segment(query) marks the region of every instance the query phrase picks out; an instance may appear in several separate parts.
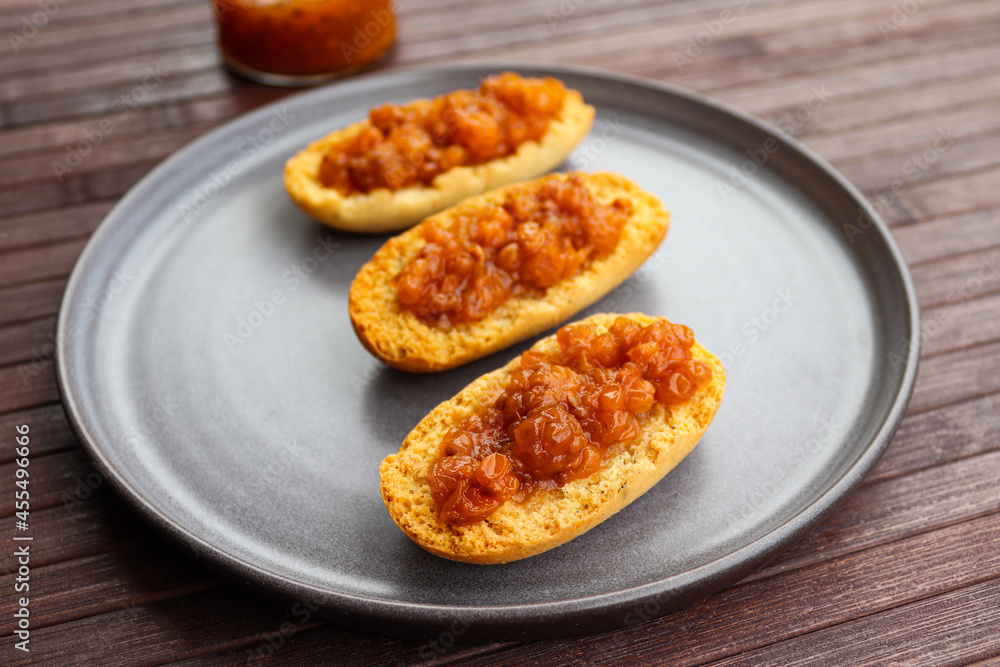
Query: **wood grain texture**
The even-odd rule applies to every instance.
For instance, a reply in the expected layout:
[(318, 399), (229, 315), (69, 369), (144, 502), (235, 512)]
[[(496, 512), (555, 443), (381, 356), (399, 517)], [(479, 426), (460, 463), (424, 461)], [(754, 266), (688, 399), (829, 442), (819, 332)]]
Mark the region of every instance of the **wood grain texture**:
[[(678, 666), (708, 664), (874, 614), (991, 580), (988, 575), (997, 557), (988, 540), (997, 538), (1000, 521), (996, 516), (942, 530), (933, 535), (923, 535), (785, 573), (781, 578), (768, 578), (737, 586), (689, 608), (638, 627), (581, 639), (533, 642), (469, 661), (469, 665), (511, 665), (562, 660), (564, 664), (612, 665), (625, 663), (624, 651), (609, 655), (603, 648), (609, 644), (627, 649), (629, 664), (656, 664), (659, 659)], [(950, 573), (962, 573), (956, 581)]]
[[(0, 663), (68, 665), (248, 664), (481, 665), (925, 664), (1000, 665), (1000, 490), (1000, 143), (1000, 6), (993, 0), (619, 0), (405, 0), (399, 3), (400, 44), (388, 70), (434, 63), (515, 60), (598, 66), (682, 85), (741, 108), (789, 131), (834, 165), (865, 193), (890, 225), (911, 268), (923, 313), (923, 357), (913, 401), (894, 441), (860, 487), (788, 552), (735, 586), (661, 619), (609, 634), (544, 642), (444, 646), (435, 639), (404, 641), (353, 633), (249, 596), (173, 547), (128, 509), (93, 468), (77, 442), (60, 405), (53, 364), (55, 319), (69, 273), (86, 240), (123, 194), (163, 158), (220, 123), (294, 92), (251, 84), (221, 70), (206, 0), (69, 0), (26, 40), (16, 39), (41, 9), (38, 0), (0, 0), (0, 507), (0, 537), (13, 536), (14, 428), (28, 423), (32, 434), (32, 653), (15, 651), (9, 600), (18, 565), (9, 548), (0, 555)], [(54, 167), (103, 126), (101, 140), (67, 173)]]
[[(1000, 580), (996, 579), (898, 607), (764, 648), (748, 652), (716, 663), (720, 665), (746, 665), (777, 664), (793, 666), (844, 664), (917, 664), (958, 665), (984, 657), (1000, 655), (1000, 636), (995, 632), (1000, 620)], [(943, 643), (934, 639), (946, 633), (951, 641)]]

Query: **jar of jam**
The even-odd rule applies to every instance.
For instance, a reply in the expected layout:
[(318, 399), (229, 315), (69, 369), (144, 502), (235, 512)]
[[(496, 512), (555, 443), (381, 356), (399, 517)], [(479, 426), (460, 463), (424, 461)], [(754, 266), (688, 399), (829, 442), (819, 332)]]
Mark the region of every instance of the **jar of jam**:
[(219, 43), (224, 61), (230, 69), (253, 80), (274, 85), (314, 85), (368, 67), (387, 57), (395, 41), (396, 27), (392, 0), (213, 0), (219, 29)]

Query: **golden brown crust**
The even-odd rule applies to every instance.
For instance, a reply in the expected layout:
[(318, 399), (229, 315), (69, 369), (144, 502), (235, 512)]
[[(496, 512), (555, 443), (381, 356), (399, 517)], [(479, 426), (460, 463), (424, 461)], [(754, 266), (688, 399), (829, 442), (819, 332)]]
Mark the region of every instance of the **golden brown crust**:
[(541, 141), (527, 141), (512, 155), (480, 165), (454, 168), (436, 177), (431, 186), (408, 187), (394, 192), (381, 188), (366, 194), (355, 194), (345, 197), (335, 189), (325, 187), (317, 180), (323, 157), (332, 146), (353, 137), (370, 124), (366, 119), (334, 132), (312, 143), (287, 162), (284, 177), (286, 189), (293, 201), (307, 213), (319, 221), (341, 230), (364, 233), (382, 233), (402, 230), (469, 197), (507, 184), (535, 178), (561, 164), (589, 131), (594, 117), (594, 108), (586, 104), (578, 91), (568, 90), (562, 112), (550, 124)]
[[(508, 502), (489, 518), (471, 526), (457, 527), (442, 523), (425, 478), (439, 455), (442, 438), (453, 426), (501, 390), (520, 361), (516, 358), (502, 368), (478, 378), (451, 399), (437, 406), (405, 439), (398, 453), (388, 456), (380, 466), (382, 496), (390, 514), (402, 531), (426, 550), (444, 558), (478, 564), (497, 564), (525, 558), (559, 546), (602, 522), (647, 491), (693, 449), (713, 419), (725, 391), (725, 372), (719, 360), (697, 343), (691, 351), (694, 358), (712, 366), (712, 380), (687, 403), (667, 409), (660, 403), (640, 418), (641, 435), (621, 452), (604, 462), (600, 471), (590, 478), (569, 482), (560, 489), (538, 492), (525, 504)], [(599, 314), (583, 320), (605, 328), (619, 315)], [(536, 343), (532, 350), (553, 351), (559, 346), (553, 335)], [(657, 319), (643, 314), (628, 314), (644, 325)]]
[[(359, 272), (351, 286), (349, 304), (351, 319), (358, 337), (367, 349), (390, 366), (413, 372), (430, 372), (448, 369), (494, 352), (546, 330), (598, 300), (630, 276), (659, 246), (669, 227), (669, 215), (657, 199), (626, 178), (614, 173), (587, 174), (586, 185), (603, 205), (622, 197), (631, 201), (633, 213), (614, 252), (606, 258), (589, 263), (580, 273), (547, 289), (542, 298), (526, 295), (511, 299), (482, 321), (444, 328), (428, 325), (401, 307), (391, 280), (423, 247), (422, 224), (389, 240)], [(447, 227), (463, 210), (502, 202), (508, 193), (524, 186), (515, 184), (468, 200), (429, 219)]]

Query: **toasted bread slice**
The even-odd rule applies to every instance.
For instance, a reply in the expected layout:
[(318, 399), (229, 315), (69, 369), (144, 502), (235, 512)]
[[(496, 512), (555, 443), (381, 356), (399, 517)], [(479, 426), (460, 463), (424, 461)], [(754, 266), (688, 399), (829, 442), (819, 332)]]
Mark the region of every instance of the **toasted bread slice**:
[(568, 90), (562, 111), (551, 121), (545, 134), (540, 141), (526, 141), (512, 155), (479, 165), (456, 167), (437, 176), (431, 186), (415, 186), (393, 191), (383, 188), (364, 194), (343, 195), (335, 189), (324, 187), (318, 179), (323, 157), (331, 147), (354, 137), (371, 123), (366, 119), (334, 132), (314, 142), (287, 162), (284, 177), (287, 192), (298, 206), (317, 220), (340, 230), (363, 233), (382, 233), (402, 230), (467, 198), (507, 184), (535, 178), (551, 170), (563, 162), (589, 131), (594, 117), (594, 107), (585, 104), (579, 91)]
[[(480, 322), (457, 324), (444, 328), (428, 324), (401, 307), (392, 279), (426, 245), (420, 225), (390, 239), (358, 273), (351, 287), (349, 302), (350, 316), (359, 339), (370, 352), (392, 367), (413, 372), (432, 372), (451, 368), (499, 350), (548, 329), (593, 303), (629, 277), (659, 246), (669, 228), (669, 215), (657, 199), (623, 176), (607, 173), (586, 174), (586, 184), (601, 204), (609, 204), (618, 198), (626, 198), (632, 205), (632, 214), (613, 253), (602, 259), (586, 263), (577, 274), (549, 288), (540, 296), (527, 294), (512, 298)], [(500, 205), (510, 193), (528, 184), (515, 184), (470, 199), (427, 220), (448, 227), (467, 210)]]
[[(577, 537), (629, 504), (657, 483), (691, 451), (708, 428), (722, 400), (726, 379), (721, 362), (696, 342), (691, 352), (692, 358), (710, 365), (713, 378), (686, 403), (668, 408), (659, 403), (639, 418), (640, 432), (637, 438), (603, 463), (601, 469), (589, 478), (569, 482), (559, 489), (537, 491), (525, 504), (509, 501), (488, 518), (472, 525), (456, 527), (442, 522), (426, 478), (440, 454), (442, 439), (453, 427), (481, 405), (496, 399), (506, 385), (512, 372), (518, 368), (519, 357), (499, 369), (478, 378), (451, 399), (437, 406), (405, 439), (399, 452), (386, 457), (380, 467), (382, 497), (391, 516), (404, 533), (427, 551), (447, 559), (480, 564), (506, 563), (544, 552)], [(618, 315), (598, 314), (584, 320), (606, 330)], [(555, 335), (537, 342), (531, 349), (547, 353), (559, 348)], [(657, 319), (640, 313), (626, 315), (644, 325)]]

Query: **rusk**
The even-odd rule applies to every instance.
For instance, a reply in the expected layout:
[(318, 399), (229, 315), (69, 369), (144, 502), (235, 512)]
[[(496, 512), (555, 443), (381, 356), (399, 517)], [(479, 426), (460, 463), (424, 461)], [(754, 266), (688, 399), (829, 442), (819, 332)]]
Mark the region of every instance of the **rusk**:
[(522, 143), (515, 154), (480, 165), (457, 167), (438, 175), (430, 186), (415, 186), (392, 191), (385, 188), (344, 196), (337, 189), (324, 187), (319, 180), (319, 172), (324, 156), (331, 147), (353, 137), (370, 124), (367, 118), (317, 140), (286, 162), (284, 178), (287, 193), (299, 207), (315, 219), (339, 230), (363, 233), (382, 233), (402, 230), (467, 198), (507, 184), (535, 178), (559, 166), (589, 131), (594, 117), (594, 108), (586, 104), (578, 91), (568, 90), (562, 111), (550, 124), (541, 140)]
[[(524, 505), (509, 501), (492, 515), (473, 525), (458, 527), (442, 522), (426, 478), (441, 451), (441, 440), (453, 427), (482, 404), (495, 400), (520, 362), (519, 358), (475, 380), (453, 398), (439, 405), (409, 433), (397, 454), (389, 455), (380, 466), (382, 497), (391, 516), (405, 534), (429, 552), (448, 559), (479, 564), (493, 564), (509, 562), (544, 552), (575, 538), (622, 509), (653, 486), (693, 449), (715, 416), (725, 390), (725, 372), (719, 360), (696, 342), (691, 357), (712, 366), (712, 379), (686, 403), (668, 408), (659, 403), (639, 418), (640, 436), (603, 462), (600, 470), (589, 478), (571, 481), (559, 489), (538, 491)], [(618, 315), (598, 314), (584, 320), (606, 330)], [(532, 349), (545, 352), (559, 349), (554, 335), (538, 341)], [(657, 319), (639, 313), (626, 315), (645, 325)]]
[(550, 328), (598, 300), (630, 276), (659, 246), (669, 228), (669, 215), (657, 199), (623, 176), (607, 173), (587, 174), (586, 184), (601, 204), (608, 204), (621, 196), (631, 201), (633, 212), (613, 253), (606, 257), (586, 264), (576, 275), (548, 288), (542, 295), (525, 294), (511, 299), (480, 322), (458, 324), (445, 328), (429, 325), (401, 307), (392, 279), (425, 246), (421, 225), (434, 221), (447, 228), (464, 209), (501, 204), (509, 192), (524, 186), (515, 184), (470, 199), (387, 241), (360, 270), (351, 286), (349, 302), (350, 316), (359, 339), (370, 352), (390, 366), (413, 372), (432, 372), (451, 368), (499, 350)]

